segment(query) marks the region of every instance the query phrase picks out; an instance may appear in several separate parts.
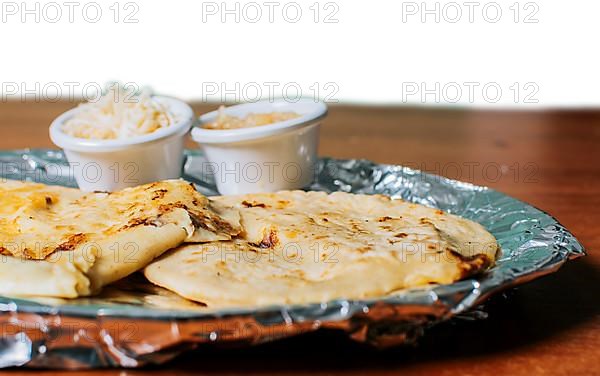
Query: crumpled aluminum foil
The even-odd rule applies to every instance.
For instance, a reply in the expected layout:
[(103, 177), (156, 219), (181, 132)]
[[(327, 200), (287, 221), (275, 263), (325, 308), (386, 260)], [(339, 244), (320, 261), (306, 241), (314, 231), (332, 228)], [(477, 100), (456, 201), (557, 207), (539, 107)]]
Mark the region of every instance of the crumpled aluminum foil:
[[(482, 223), (498, 240), (502, 252), (496, 266), (483, 276), (447, 285), (404, 291), (378, 299), (359, 301), (337, 300), (319, 304), (210, 311), (196, 306), (163, 289), (150, 285), (137, 275), (104, 291), (101, 296), (78, 300), (0, 298), (0, 322), (2, 334), (0, 341), (0, 367), (17, 366), (74, 369), (113, 366), (134, 367), (165, 362), (184, 351), (192, 349), (202, 343), (232, 343), (250, 345), (320, 329), (342, 329), (353, 339), (379, 346), (388, 346), (415, 341), (430, 326), (443, 320), (462, 315), (474, 309), (493, 293), (555, 271), (567, 260), (584, 255), (584, 250), (572, 234), (549, 215), (527, 204), (490, 189), (448, 179), (399, 166), (375, 164), (365, 160), (338, 160), (320, 159), (311, 190), (380, 193), (439, 208)], [(62, 152), (48, 150), (23, 150), (0, 152), (1, 177), (75, 186)], [(188, 151), (184, 178), (194, 182), (204, 194), (217, 194), (211, 179), (202, 172), (202, 154), (197, 151)], [(182, 306), (177, 310), (161, 308), (165, 304)]]

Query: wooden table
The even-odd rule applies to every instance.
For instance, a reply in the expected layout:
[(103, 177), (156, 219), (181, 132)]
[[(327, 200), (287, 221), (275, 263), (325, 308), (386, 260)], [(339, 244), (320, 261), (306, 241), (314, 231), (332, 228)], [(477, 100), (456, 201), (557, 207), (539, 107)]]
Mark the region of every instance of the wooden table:
[[(163, 367), (124, 372), (128, 374), (198, 374), (233, 374), (238, 373), (271, 374), (384, 374), (401, 373), (405, 375), (583, 375), (600, 374), (600, 224), (600, 111), (552, 111), (530, 112), (478, 111), (439, 109), (335, 106), (322, 129), (321, 154), (341, 158), (367, 158), (377, 162), (402, 164), (478, 184), (487, 185), (530, 203), (554, 215), (579, 238), (589, 252), (589, 256), (567, 264), (557, 273), (520, 287), (507, 298), (495, 298), (488, 309), (489, 317), (484, 320), (443, 324), (430, 330), (417, 346), (378, 351), (350, 341), (335, 333), (313, 333), (300, 337), (249, 349), (217, 350), (209, 348), (180, 358)], [(68, 103), (0, 103), (0, 148), (51, 147), (46, 128), (53, 118), (72, 105)], [(198, 113), (215, 107), (203, 105), (195, 107)], [(123, 374), (119, 369), (102, 373)], [(13, 369), (12, 374), (32, 374)], [(101, 374), (92, 371), (69, 374)]]

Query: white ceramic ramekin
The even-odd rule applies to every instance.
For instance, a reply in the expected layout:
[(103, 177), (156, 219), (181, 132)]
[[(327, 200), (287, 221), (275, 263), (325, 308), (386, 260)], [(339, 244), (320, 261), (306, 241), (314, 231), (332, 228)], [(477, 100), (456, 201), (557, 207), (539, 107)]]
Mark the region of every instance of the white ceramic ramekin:
[(219, 192), (224, 195), (266, 192), (303, 188), (310, 184), (314, 176), (314, 167), (317, 160), (317, 154), (320, 122), (327, 114), (327, 107), (325, 103), (307, 99), (303, 99), (296, 102), (289, 102), (284, 100), (256, 102), (232, 106), (225, 109), (225, 114), (241, 117), (253, 113), (294, 112), (301, 115), (297, 118), (268, 125), (239, 129), (222, 130), (204, 129), (202, 125), (214, 121), (218, 115), (218, 111), (207, 113), (199, 118), (199, 126), (192, 129), (192, 139), (202, 147), (207, 159), (201, 173), (214, 177)]
[(80, 189), (87, 191), (105, 191), (109, 192), (129, 187), (161, 180), (176, 178), (182, 175), (184, 140), (194, 121), (194, 113), (190, 106), (183, 102), (173, 98), (155, 95), (153, 99), (166, 106), (174, 116), (176, 123), (167, 128), (163, 128), (149, 134), (132, 137), (126, 139), (106, 140), (84, 139), (72, 137), (64, 133), (62, 129), (64, 122), (75, 115), (81, 108), (75, 108), (64, 113), (54, 120), (50, 127), (50, 138), (55, 144), (63, 149), (70, 165), (69, 172), (73, 174)]

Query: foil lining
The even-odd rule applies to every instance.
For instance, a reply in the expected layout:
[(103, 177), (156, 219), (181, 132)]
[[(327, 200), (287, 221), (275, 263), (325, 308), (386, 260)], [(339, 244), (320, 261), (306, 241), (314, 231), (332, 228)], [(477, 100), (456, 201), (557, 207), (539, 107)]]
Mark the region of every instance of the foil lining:
[[(431, 325), (472, 311), (492, 294), (555, 271), (567, 260), (585, 255), (583, 248), (570, 232), (549, 215), (527, 204), (496, 191), (398, 166), (377, 164), (363, 160), (339, 160), (323, 158), (319, 161), (311, 189), (372, 194), (379, 193), (442, 209), (481, 223), (497, 238), (501, 248), (501, 255), (495, 267), (482, 276), (447, 285), (401, 291), (378, 299), (356, 301), (337, 300), (319, 304), (268, 307), (259, 309), (229, 309), (210, 311), (163, 289), (148, 284), (138, 275), (105, 290), (100, 296), (78, 300), (0, 298), (0, 367), (18, 366), (71, 369), (119, 366), (130, 367), (164, 363), (181, 353), (205, 343), (251, 345), (321, 329), (344, 330), (351, 339), (384, 347), (415, 341)], [(19, 150), (0, 152), (1, 177), (76, 187), (62, 152), (50, 150)], [(200, 191), (208, 195), (217, 194), (213, 181), (202, 171), (203, 157), (199, 151), (188, 151), (184, 177), (196, 184)]]

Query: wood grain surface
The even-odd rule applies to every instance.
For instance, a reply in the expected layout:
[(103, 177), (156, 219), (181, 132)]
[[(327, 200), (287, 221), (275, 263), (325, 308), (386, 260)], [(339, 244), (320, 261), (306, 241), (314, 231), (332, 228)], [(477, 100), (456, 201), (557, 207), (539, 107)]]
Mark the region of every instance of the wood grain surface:
[[(430, 329), (416, 346), (400, 347), (381, 351), (349, 341), (339, 333), (313, 333), (248, 349), (216, 349), (207, 347), (181, 357), (164, 366), (137, 370), (120, 370), (72, 372), (68, 375), (99, 374), (236, 374), (241, 373), (270, 375), (293, 374), (361, 375), (390, 374), (417, 375), (600, 375), (600, 173), (600, 110), (513, 112), (384, 107), (333, 106), (321, 132), (321, 155), (343, 158), (366, 158), (377, 162), (401, 164), (458, 179), (488, 186), (532, 204), (550, 213), (574, 233), (587, 249), (589, 255), (567, 264), (557, 273), (532, 282), (489, 301), (487, 319), (444, 323)], [(74, 105), (70, 103), (10, 103), (0, 103), (0, 149), (52, 147), (46, 131), (52, 119)], [(198, 114), (216, 107), (198, 104), (195, 108)], [(13, 369), (10, 374), (31, 374), (35, 372)], [(59, 374), (52, 371), (34, 371), (43, 374)]]

